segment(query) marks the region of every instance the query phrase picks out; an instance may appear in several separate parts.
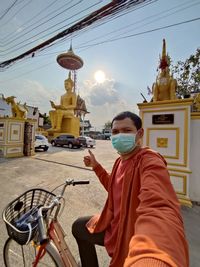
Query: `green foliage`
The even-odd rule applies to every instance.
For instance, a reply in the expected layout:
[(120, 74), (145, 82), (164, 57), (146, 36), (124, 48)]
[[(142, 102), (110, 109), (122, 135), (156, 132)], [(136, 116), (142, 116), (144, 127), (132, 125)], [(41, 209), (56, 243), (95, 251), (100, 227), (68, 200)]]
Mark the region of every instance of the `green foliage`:
[(174, 66), (173, 64), (171, 69), (173, 75), (175, 79), (176, 78), (178, 84), (177, 91), (178, 96), (190, 95), (192, 93), (196, 93), (200, 91), (200, 48), (196, 49), (196, 53), (188, 58), (183, 62), (184, 61), (178, 61)]
[(104, 125), (104, 128), (107, 129), (111, 129), (111, 121), (107, 121)]
[(45, 113), (43, 114), (42, 115), (44, 120), (44, 124), (51, 124), (50, 117)]

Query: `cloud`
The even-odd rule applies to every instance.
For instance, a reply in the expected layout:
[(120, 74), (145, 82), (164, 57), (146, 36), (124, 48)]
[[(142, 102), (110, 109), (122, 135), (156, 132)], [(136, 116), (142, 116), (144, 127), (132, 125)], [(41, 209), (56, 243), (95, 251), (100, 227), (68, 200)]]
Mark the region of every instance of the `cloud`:
[(136, 106), (125, 98), (121, 92), (123, 88), (118, 88), (124, 85), (120, 85), (112, 79), (107, 79), (105, 82), (100, 84), (94, 83), (88, 80), (81, 85), (78, 86), (80, 87), (78, 90), (81, 97), (85, 100), (87, 108), (90, 114), (86, 115), (85, 119), (89, 119), (93, 126), (97, 127), (98, 129), (102, 128), (107, 121), (111, 121), (113, 117), (117, 114), (122, 111), (129, 110), (134, 112), (137, 110)]
[[(125, 98), (125, 85), (117, 83), (114, 80), (110, 79), (101, 84), (95, 83), (89, 80), (84, 81), (81, 85), (80, 83), (77, 91), (84, 100), (85, 100), (87, 108), (90, 113), (85, 116), (85, 119), (91, 121), (92, 126), (99, 130), (102, 129), (105, 123), (112, 120), (115, 115), (122, 111), (129, 110), (133, 112), (137, 112), (137, 108), (129, 92)], [(49, 100), (53, 100), (56, 104), (60, 104), (60, 98), (64, 93), (64, 88), (47, 88), (40, 83), (36, 81), (32, 80), (20, 80), (10, 83), (10, 87), (0, 93), (4, 93), (5, 97), (12, 95), (17, 96), (16, 101), (20, 101), (22, 103), (26, 102), (28, 105), (38, 107), (41, 113), (48, 113), (51, 108)]]
[(22, 81), (15, 81), (15, 83), (12, 83), (9, 88), (2, 92), (3, 94), (4, 92), (5, 97), (12, 95), (16, 96), (16, 101), (18, 102), (20, 101), (21, 103), (25, 102), (29, 105), (38, 107), (41, 113), (45, 113), (44, 112), (48, 113), (50, 109), (51, 109), (49, 100), (52, 100), (59, 103), (59, 99), (63, 92), (62, 90), (54, 89), (48, 89), (38, 82), (33, 80), (24, 80)]

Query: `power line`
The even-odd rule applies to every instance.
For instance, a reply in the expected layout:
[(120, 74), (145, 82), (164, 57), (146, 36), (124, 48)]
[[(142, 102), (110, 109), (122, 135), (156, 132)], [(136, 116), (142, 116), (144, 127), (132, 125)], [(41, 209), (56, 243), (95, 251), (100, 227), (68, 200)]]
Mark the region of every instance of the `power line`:
[[(62, 23), (66, 21), (66, 19), (62, 20), (62, 21), (57, 23), (50, 27), (24, 40), (19, 43), (15, 44), (12, 46), (4, 50), (4, 52), (7, 51), (7, 50), (10, 52), (4, 53), (4, 56), (12, 52), (15, 52), (22, 48), (26, 47), (26, 46), (31, 44), (41, 39), (42, 38), (44, 38), (58, 31), (59, 30), (61, 30), (66, 27), (73, 23), (76, 23), (79, 19), (83, 19), (84, 17), (77, 19), (69, 24), (66, 25), (42, 36), (35, 40), (28, 43), (24, 44), (25, 41), (29, 41), (31, 39), (35, 37), (38, 37), (38, 35), (49, 30)], [(42, 26), (47, 22), (51, 20), (51, 18), (46, 21), (38, 25), (19, 36), (14, 39), (13, 39), (8, 43), (7, 44), (13, 43), (13, 41), (14, 41), (25, 35), (35, 29), (42, 25)], [(88, 9), (93, 7), (97, 4), (101, 2), (100, 0), (99, 2), (94, 4), (83, 10), (82, 11), (72, 15), (72, 16), (68, 18), (68, 20), (83, 12), (88, 10)], [(19, 44), (23, 44), (23, 45), (16, 49), (16, 46), (21, 45)], [(151, 0), (151, 3), (156, 1), (158, 0)], [(58, 14), (57, 13), (53, 18), (57, 17)], [(144, 4), (146, 5), (150, 4), (148, 3), (149, 1), (147, 1), (147, 3)], [(14, 50), (9, 51), (9, 50), (13, 48), (15, 48)], [(78, 4), (83, 1), (83, 0), (76, 3)], [(140, 7), (136, 8), (134, 9), (139, 9)], [(130, 12), (131, 11), (127, 11), (126, 13)], [(64, 12), (65, 10), (63, 12), (59, 13), (60, 14)], [(144, 6), (145, 5), (141, 6), (144, 7)], [(70, 8), (66, 9), (69, 10), (69, 9)], [(119, 16), (121, 16), (120, 14)]]
[[(49, 18), (45, 21), (38, 25), (37, 24), (38, 23), (44, 19), (44, 18), (49, 17), (49, 14), (47, 14), (47, 15), (38, 21), (37, 22), (35, 25), (35, 23), (31, 25), (30, 26), (23, 29), (23, 31), (19, 32), (23, 34), (13, 38), (9, 38), (6, 43), (3, 44), (6, 45), (7, 45), (20, 38), (23, 37), (34, 30), (52, 20), (58, 16), (69, 10), (77, 5), (83, 1), (84, 0), (79, 0), (78, 3), (74, 4), (71, 6), (63, 10), (59, 13), (55, 14), (55, 11), (54, 11), (50, 13), (51, 14), (53, 13), (55, 15), (50, 18)], [(32, 36), (25, 40), (25, 41), (36, 36), (41, 33), (40, 31), (37, 35)], [(64, 6), (68, 6), (74, 0), (71, 0), (70, 3), (65, 4)], [(25, 29), (27, 29), (29, 30), (24, 33), (22, 33)], [(57, 25), (53, 25), (51, 28), (55, 27)], [(43, 31), (42, 32), (45, 32), (48, 28)], [(30, 28), (31, 26), (35, 26), (31, 28)], [(63, 7), (62, 5), (61, 10)], [(63, 20), (66, 21), (66, 20), (67, 19)], [(12, 46), (10, 47), (11, 49), (12, 47)], [(8, 49), (5, 50), (9, 50), (9, 48)], [(20, 44), (23, 42), (19, 43)]]
[(14, 7), (18, 0), (16, 0), (12, 3), (14, 4), (11, 4), (11, 6), (7, 8), (3, 14), (3, 15), (0, 16), (0, 20), (4, 18), (2, 17), (6, 17), (4, 16)]
[[(199, 20), (200, 20), (200, 16), (199, 18), (195, 18), (190, 20), (183, 21), (181, 22), (168, 25), (162, 27), (156, 28), (146, 31), (141, 32), (127, 36), (126, 36), (119, 38), (118, 38), (107, 40), (103, 42), (90, 45), (83, 47), (81, 48), (83, 48), (86, 48), (81, 50), (81, 51), (92, 47), (98, 45), (102, 45), (102, 44), (116, 41), (127, 38), (135, 37), (141, 35), (142, 35), (156, 31), (169, 28), (192, 22)], [(26, 74), (34, 72), (47, 66), (54, 63), (52, 60), (51, 63), (48, 63), (40, 67), (27, 72), (17, 76), (11, 79), (9, 79), (5, 81), (0, 81), (0, 83), (4, 83), (8, 81), (11, 81), (17, 79), (22, 76), (26, 75)], [(81, 49), (80, 46), (79, 49)]]
[(49, 39), (35, 47), (14, 58), (12, 58), (6, 61), (0, 63), (0, 68), (8, 67), (8, 66), (17, 61), (29, 55), (30, 55), (39, 50), (62, 38), (73, 33), (73, 32), (82, 30), (83, 29), (98, 21), (114, 15), (127, 9), (135, 7), (135, 6), (144, 2), (152, 2), (152, 0), (140, 0), (138, 3), (138, 0), (135, 1), (131, 0), (120, 0), (116, 1), (113, 1), (99, 9), (93, 12), (82, 20), (70, 27), (61, 32)]
[[(85, 11), (86, 11), (92, 7), (93, 7), (98, 3), (96, 3), (77, 13), (72, 15), (72, 16), (67, 19), (65, 19), (60, 22), (55, 24), (49, 28), (47, 28), (40, 32), (16, 44), (6, 49), (5, 51), (9, 50), (13, 48), (15, 48), (15, 49), (3, 54), (6, 55), (12, 52), (18, 51), (20, 49), (26, 47), (26, 46), (35, 42), (49, 35), (50, 33), (47, 34), (35, 40), (25, 44), (24, 43), (25, 41), (29, 41), (31, 37), (31, 39), (35, 37), (38, 37), (38, 35), (44, 32), (45, 32), (50, 29), (53, 28), (58, 25), (75, 16), (80, 14)], [(46, 21), (45, 22), (40, 24), (41, 25), (36, 26), (24, 34), (21, 35), (22, 37), (33, 30), (38, 28), (38, 27), (42, 25), (42, 27), (45, 23), (50, 21), (51, 19), (50, 19)], [(83, 1), (84, 0), (80, 0), (80, 1), (67, 9), (68, 10), (79, 4), (79, 3)], [(9, 42), (10, 43), (11, 43), (17, 39), (20, 37), (18, 37)], [(23, 44), (23, 45), (19, 47), (16, 50), (16, 46), (19, 46), (21, 44)], [(53, 18), (57, 17), (57, 15), (52, 18), (53, 20)], [(73, 21), (74, 24), (74, 22), (78, 21), (78, 19), (75, 21)], [(52, 33), (57, 32), (57, 30), (56, 30)], [(69, 25), (68, 23), (67, 27)], [(63, 13), (62, 11), (61, 13)]]
[[(185, 3), (177, 5), (172, 8), (162, 11), (162, 15), (160, 17), (154, 18), (157, 16), (161, 14), (161, 12), (154, 14), (145, 18), (132, 23), (118, 29), (107, 33), (103, 35), (87, 41), (81, 44), (78, 45), (80, 46), (75, 47), (75, 49), (79, 49), (81, 46), (91, 42), (98, 39), (105, 38), (106, 35), (109, 36), (114, 33), (117, 33), (117, 35), (118, 37), (127, 33), (127, 31), (124, 32), (120, 34), (118, 34), (119, 31), (126, 29), (131, 26), (135, 25), (139, 23), (149, 19), (153, 17), (154, 19), (146, 23), (128, 31), (129, 32), (145, 26), (149, 24), (169, 16), (170, 15), (176, 14), (178, 12), (182, 11), (195, 5), (200, 4), (198, 1), (198, 3), (194, 3), (191, 5), (187, 6), (165, 15), (164, 14), (169, 12), (170, 11), (175, 9), (188, 3), (189, 2), (185, 2)], [(36, 57), (48, 55), (60, 53), (65, 51), (56, 51), (58, 52), (48, 53), (44, 55), (36, 55)], [(61, 40), (60, 43), (66, 42), (66, 40)], [(73, 37), (73, 39), (77, 36)], [(114, 38), (115, 36), (111, 37)]]
[[(26, 3), (11, 16), (14, 17), (20, 12), (33, 1), (31, 0), (30, 0)], [(10, 23), (10, 19), (9, 19), (2, 25), (0, 26), (2, 27), (8, 23), (9, 21)]]
[[(122, 27), (118, 29), (107, 33), (106, 35), (109, 36), (114, 33), (117, 33), (117, 36), (120, 36), (128, 32), (132, 31), (150, 24), (151, 23), (156, 22), (161, 19), (165, 18), (171, 15), (172, 15), (196, 5), (200, 4), (200, 2), (194, 3), (188, 6), (184, 7), (181, 8), (169, 14), (163, 15), (166, 13), (167, 13), (172, 10), (176, 9), (176, 8), (184, 5), (188, 3), (189, 2), (186, 2), (184, 3), (180, 5), (180, 4), (174, 7), (163, 11), (152, 15), (145, 18), (132, 23)], [(119, 34), (119, 31), (129, 28), (129, 27), (145, 21), (153, 17), (154, 19), (150, 21), (149, 21), (144, 24), (138, 26), (128, 31), (122, 32), (124, 33)], [(87, 41), (81, 44), (80, 45), (79, 47), (75, 47), (78, 48), (82, 45), (86, 44), (98, 39), (105, 38), (105, 34), (98, 37)], [(112, 38), (115, 37), (114, 35)], [(158, 16), (161, 15), (160, 17)]]
[[(50, 4), (43, 9), (41, 10), (37, 13), (31, 18), (30, 18), (21, 25), (21, 27), (24, 25), (26, 25), (37, 17), (42, 13), (48, 9), (54, 4), (58, 1), (60, 0), (53, 0)], [(7, 35), (5, 36), (4, 37), (4, 42), (8, 41), (6, 40), (8, 39), (9, 41), (9, 38), (7, 37), (12, 36), (15, 34), (18, 34), (15, 30), (11, 32)], [(2, 25), (0, 26), (2, 26), (6, 25), (4, 24)], [(26, 29), (25, 27), (22, 31)]]
[(97, 43), (93, 44), (80, 47), (79, 48), (79, 49), (83, 48), (87, 48), (99, 45), (110, 42), (113, 42), (118, 40), (125, 39), (141, 35), (148, 33), (154, 32), (160, 30), (173, 27), (192, 22), (199, 20), (200, 20), (200, 17), (198, 17), (196, 18), (184, 21), (177, 23), (172, 24), (161, 27), (156, 28), (149, 30), (133, 34), (124, 36), (122, 37), (110, 39), (108, 39), (104, 41)]
[[(151, 21), (140, 26), (136, 27), (130, 31), (143, 27), (148, 24), (148, 25), (153, 22), (166, 17), (167, 16), (171, 15), (186, 9), (187, 8), (189, 8), (195, 5), (200, 3), (193, 3), (192, 5), (186, 6), (182, 8), (175, 11), (176, 12), (171, 12), (170, 14), (166, 14), (164, 17), (164, 14), (181, 6), (181, 7), (188, 3), (189, 2), (185, 2), (185, 3), (177, 5), (169, 9), (162, 11), (162, 16), (157, 18), (157, 16), (161, 14), (161, 12), (154, 14), (143, 19), (132, 23), (120, 28), (120, 29), (112, 31), (106, 34), (108, 36), (109, 36), (113, 33), (115, 33), (127, 28), (133, 25), (135, 25), (141, 22), (149, 19), (153, 17), (154, 18), (156, 19), (152, 20)], [(90, 40), (87, 41), (81, 44), (77, 47), (77, 49), (83, 45), (93, 41), (94, 40), (100, 39), (103, 37), (105, 37), (105, 33), (104, 35), (94, 39)], [(61, 52), (65, 52), (63, 51), (56, 51), (58, 52), (54, 52), (40, 55), (37, 55), (33, 58), (44, 56), (61, 53)], [(118, 37), (127, 32), (123, 32), (125, 33), (119, 34), (121, 35), (117, 34)], [(62, 42), (65, 41), (66, 43), (66, 40), (62, 40)], [(23, 63), (25, 62), (21, 62), (19, 63)]]

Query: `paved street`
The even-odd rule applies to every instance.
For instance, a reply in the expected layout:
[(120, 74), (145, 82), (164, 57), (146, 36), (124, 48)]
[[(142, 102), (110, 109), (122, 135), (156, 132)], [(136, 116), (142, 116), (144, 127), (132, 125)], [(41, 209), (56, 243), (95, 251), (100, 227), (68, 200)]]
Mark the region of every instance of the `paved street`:
[[(36, 187), (40, 187), (51, 190), (58, 185), (63, 183), (68, 178), (73, 178), (78, 180), (85, 179), (90, 179), (90, 185), (86, 185), (66, 188), (66, 204), (65, 209), (61, 216), (61, 222), (63, 227), (66, 232), (66, 238), (72, 251), (76, 258), (78, 258), (78, 253), (76, 244), (71, 234), (71, 224), (78, 216), (91, 215), (100, 211), (106, 198), (106, 193), (93, 172), (89, 169), (85, 168), (82, 160), (83, 156), (87, 154), (87, 149), (76, 149), (70, 150), (66, 148), (50, 147), (49, 151), (45, 152), (37, 152), (35, 156), (31, 157), (18, 158), (14, 159), (0, 159), (0, 169), (1, 185), (0, 189), (1, 195), (0, 209), (1, 213), (7, 203), (29, 188)], [(190, 247), (191, 267), (200, 267), (200, 207), (195, 206), (191, 209), (183, 207), (182, 212), (185, 224), (186, 232)], [(97, 147), (92, 150), (99, 161), (110, 171), (117, 156), (111, 146), (110, 141), (102, 141), (97, 141)], [(0, 249), (1, 253), (0, 262), (0, 266), (3, 266), (2, 252), (4, 243), (7, 236), (5, 226), (1, 218), (0, 231)], [(109, 260), (104, 248), (98, 247), (98, 253), (100, 260), (100, 266), (104, 267), (108, 266)]]

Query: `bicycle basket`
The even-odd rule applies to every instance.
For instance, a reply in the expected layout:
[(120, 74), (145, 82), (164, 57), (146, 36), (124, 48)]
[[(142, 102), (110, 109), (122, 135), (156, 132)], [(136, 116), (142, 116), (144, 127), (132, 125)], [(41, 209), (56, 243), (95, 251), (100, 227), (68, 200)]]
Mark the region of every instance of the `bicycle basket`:
[[(36, 189), (31, 189), (25, 192), (7, 205), (3, 212), (3, 219), (6, 225), (7, 231), (9, 236), (16, 241), (19, 245), (25, 245), (28, 241), (32, 240), (35, 235), (37, 231), (37, 222), (31, 223), (32, 229), (24, 227), (17, 227), (22, 220), (26, 219), (27, 221), (28, 216), (31, 216), (35, 214), (37, 210), (40, 206), (49, 205), (55, 195), (55, 194), (39, 188), (34, 188)], [(29, 235), (31, 230), (31, 236)]]

